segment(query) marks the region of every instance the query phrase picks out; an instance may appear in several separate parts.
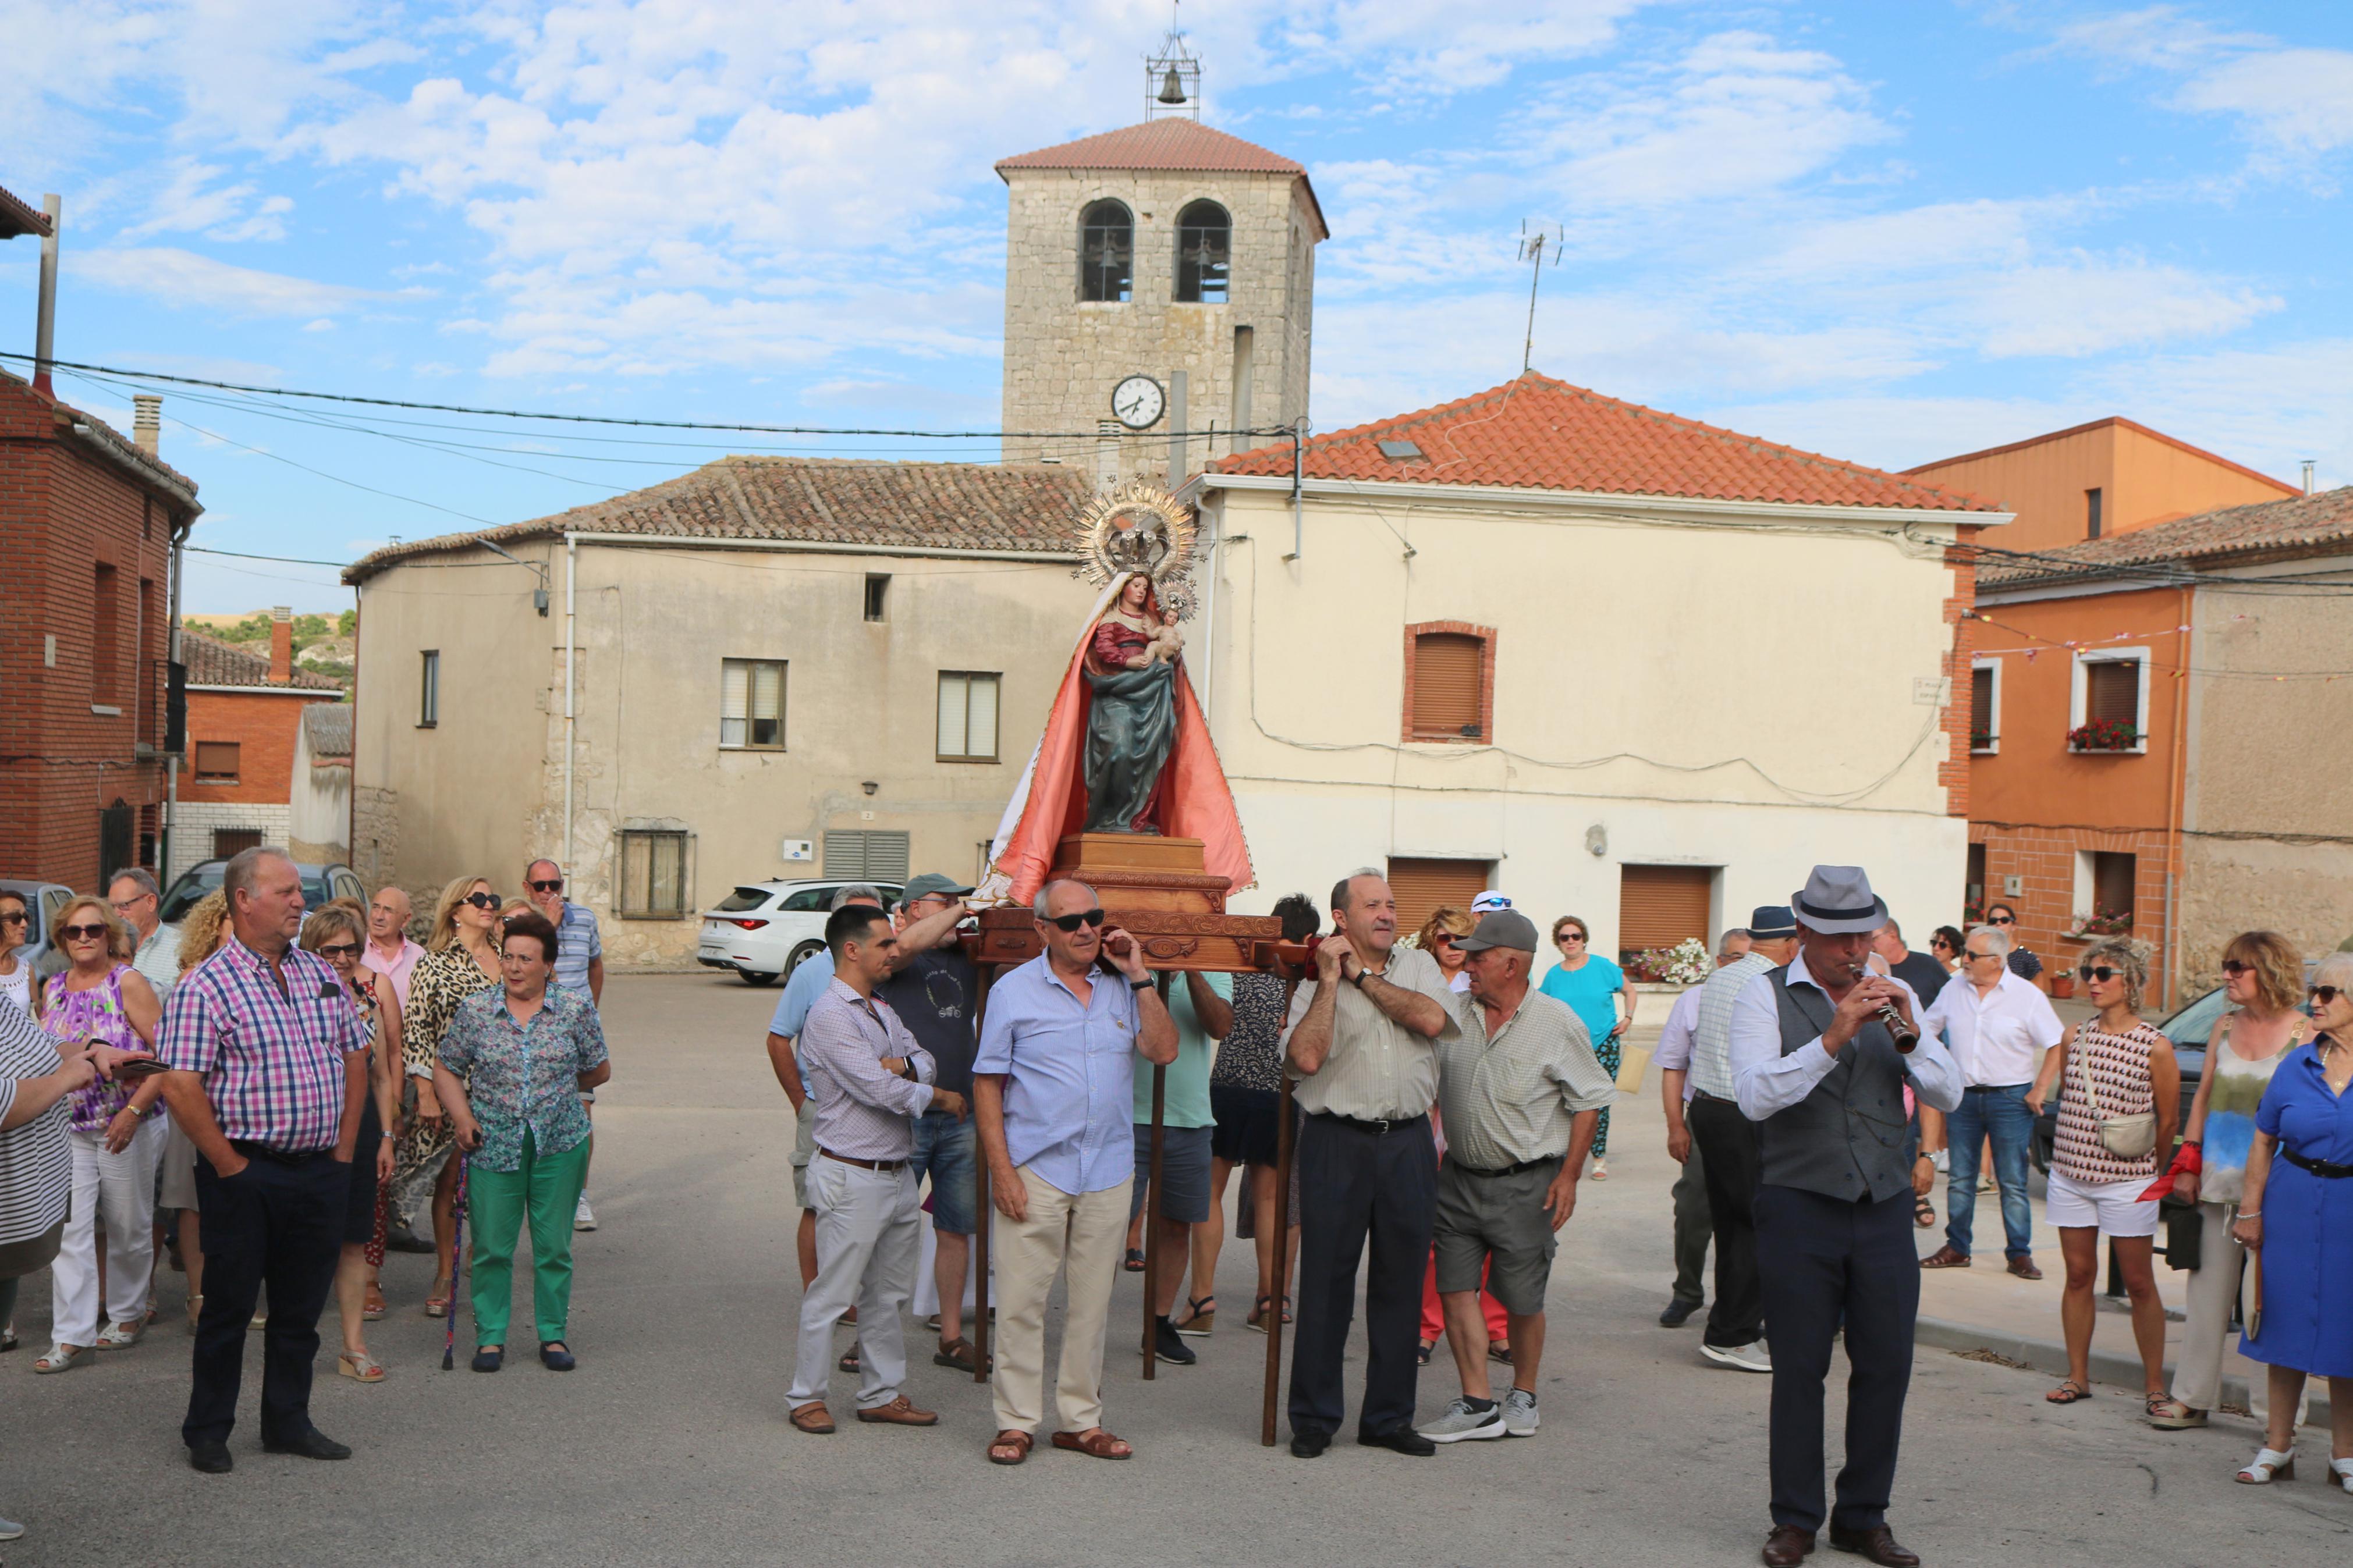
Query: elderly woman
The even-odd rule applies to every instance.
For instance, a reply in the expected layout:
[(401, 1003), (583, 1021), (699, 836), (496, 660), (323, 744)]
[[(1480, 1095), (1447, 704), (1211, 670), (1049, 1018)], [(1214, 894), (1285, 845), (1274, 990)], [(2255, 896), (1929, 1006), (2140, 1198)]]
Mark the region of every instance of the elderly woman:
[(380, 1267), (384, 1254), (380, 1184), (389, 1180), (394, 1164), (392, 1127), (397, 1118), (396, 1062), (399, 1057), (399, 1016), (389, 984), (359, 965), (364, 942), (364, 918), (350, 903), (338, 900), (312, 913), (303, 925), (299, 945), (321, 956), (334, 970), (370, 1037), (368, 1069), (370, 1094), (364, 1106), (350, 1173), (350, 1188), (334, 1286), (343, 1342), (336, 1367), (340, 1374), (365, 1384), (382, 1382), (387, 1372), (368, 1352), (364, 1332), (373, 1285), (373, 1267)]
[(2088, 947), (2077, 971), (2098, 1016), (2079, 1025), (2047, 1057), (2026, 1102), (2038, 1118), (2054, 1083), (2063, 1085), (2046, 1201), (2047, 1216), (2060, 1231), (2066, 1277), (2061, 1309), (2070, 1375), (2044, 1397), (2056, 1405), (2090, 1397), (2089, 1352), (2094, 1321), (2100, 1234), (2110, 1237), (2131, 1305), (2134, 1336), (2144, 1366), (2146, 1411), (2152, 1416), (2168, 1399), (2163, 1376), (2166, 1317), (2153, 1271), (2153, 1238), (2158, 1218), (2158, 1201), (2144, 1195), (2158, 1172), (2157, 1150), (2170, 1150), (2179, 1106), (2179, 1075), (2171, 1043), (2137, 1016), (2147, 969), (2139, 951), (2129, 942), (2110, 940)]
[(1465, 910), (1453, 906), (1441, 906), (1433, 910), (1415, 934), (1414, 943), (1437, 961), (1451, 990), (1461, 992), (1468, 989), (1469, 977), (1464, 969), (1464, 955), (1454, 946), (1457, 941), (1471, 934), (1476, 923)]
[(19, 951), (30, 942), (30, 907), (23, 895), (12, 890), (0, 889), (0, 995), (13, 1002), (28, 1017), (36, 1011), (32, 983), (32, 967)]
[(2239, 1243), (2258, 1254), (2256, 1303), (2240, 1348), (2248, 1358), (2268, 1363), (2269, 1411), (2264, 1446), (2236, 1479), (2256, 1485), (2292, 1473), (2295, 1416), (2307, 1376), (2328, 1378), (2332, 1431), (2331, 1479), (2353, 1493), (2353, 1309), (2345, 1287), (2353, 1275), (2353, 953), (2338, 952), (2322, 962), (2308, 994), (2317, 1034), (2313, 1042), (2292, 1048), (2274, 1070), (2257, 1111), (2234, 1235)]
[(448, 883), (438, 899), (423, 957), (411, 972), (407, 1005), (404, 1011), (402, 1047), (406, 1075), (416, 1079), (416, 1113), (398, 1148), (397, 1171), (418, 1181), (433, 1171), (431, 1209), (437, 1262), (435, 1284), (425, 1306), (426, 1316), (438, 1319), (448, 1313), (454, 1273), (454, 1229), (458, 1166), (448, 1159), (451, 1127), (436, 1092), (435, 1064), (444, 1034), (461, 1002), (501, 983), (499, 943), (501, 901), (486, 878), (461, 876)]
[[(1540, 989), (1574, 1010), (1586, 1027), (1592, 1048), (1602, 1068), (1614, 1078), (1620, 1069), (1621, 1040), (1634, 1020), (1635, 994), (1617, 963), (1592, 952), (1588, 927), (1581, 918), (1571, 915), (1556, 920), (1551, 935), (1561, 960), (1545, 975)], [(1600, 1112), (1592, 1151), (1591, 1177), (1597, 1181), (1608, 1180), (1607, 1154), (1610, 1113), (1606, 1106)]]
[[(36, 1373), (59, 1373), (90, 1363), (97, 1348), (128, 1347), (142, 1336), (153, 1261), (153, 1225), (156, 1176), (164, 1145), (160, 1078), (151, 1076), (136, 1087), (104, 1081), (76, 1091), (69, 1117), (73, 1179), (66, 1226), (53, 1269), (53, 1348), (33, 1364)], [(128, 963), (136, 946), (128, 929), (101, 898), (81, 895), (65, 905), (54, 922), (69, 967), (47, 979), (42, 990), (42, 1026), (56, 1039), (139, 1051), (150, 1050), (162, 1012), (153, 989)], [(108, 1324), (101, 1330), (96, 1222), (101, 1210), (106, 1219)]]
[(610, 1066), (596, 1008), (586, 994), (551, 985), (557, 936), (545, 917), (532, 910), (507, 921), (501, 959), (502, 988), (474, 994), (460, 1004), (438, 1047), (434, 1089), (454, 1123), (458, 1146), (467, 1152), (476, 1349), (471, 1370), (495, 1373), (501, 1364), (512, 1304), (512, 1258), (521, 1225), (528, 1218), (534, 1265), (534, 1312), (541, 1363), (552, 1371), (570, 1371), (576, 1364), (566, 1341), (572, 1268), (573, 1215), (586, 1178), (590, 1128), (580, 1096), (610, 1079)]
[(2231, 1008), (2217, 1020), (2207, 1046), (2206, 1068), (2187, 1117), (2184, 1138), (2168, 1173), (2173, 1194), (2200, 1206), (2200, 1263), (2189, 1277), (2187, 1318), (2169, 1399), (2151, 1412), (2150, 1425), (2168, 1430), (2203, 1426), (2219, 1398), (2224, 1340), (2240, 1293), (2243, 1250), (2232, 1235), (2262, 1100), (2281, 1062), (2309, 1036), (2310, 1022), (2300, 1010), (2304, 963), (2296, 947), (2278, 932), (2254, 930), (2233, 937), (2223, 951), (2221, 968)]

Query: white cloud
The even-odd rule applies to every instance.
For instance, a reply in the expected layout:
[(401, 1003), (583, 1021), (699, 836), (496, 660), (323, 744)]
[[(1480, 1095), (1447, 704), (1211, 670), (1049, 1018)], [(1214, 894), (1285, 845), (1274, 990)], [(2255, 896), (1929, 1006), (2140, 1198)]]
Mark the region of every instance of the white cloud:
[(2198, 74), (2182, 87), (2179, 99), (2188, 108), (2238, 115), (2249, 134), (2269, 148), (2289, 154), (2318, 154), (2353, 144), (2353, 50), (2295, 48), (2246, 54)]
[(416, 295), (415, 289), (388, 293), (235, 266), (180, 248), (122, 247), (66, 253), (66, 266), (75, 276), (109, 287), (143, 295), (176, 307), (203, 306), (245, 316), (313, 317), (341, 308)]
[(2015, 268), (1985, 280), (1979, 296), (1957, 312), (1982, 332), (1981, 352), (1995, 359), (2029, 355), (2078, 357), (2121, 347), (2142, 347), (2181, 338), (2211, 336), (2233, 330), (2283, 307), (2282, 299), (2199, 276), (2179, 268), (2081, 257), (2063, 262)]

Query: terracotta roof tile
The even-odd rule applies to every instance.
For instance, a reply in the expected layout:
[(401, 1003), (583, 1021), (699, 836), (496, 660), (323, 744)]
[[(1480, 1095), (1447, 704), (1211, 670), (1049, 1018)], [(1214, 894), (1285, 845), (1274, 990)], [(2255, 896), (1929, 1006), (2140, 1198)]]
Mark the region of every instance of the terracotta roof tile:
[(4, 187), (0, 187), (0, 239), (29, 235), (47, 237), (51, 228), (46, 214), (20, 199)]
[(994, 167), (1001, 174), (1008, 169), (1173, 171), (1304, 174), (1304, 166), (1268, 149), (1187, 118), (1166, 117), (1000, 160)]
[[(1306, 444), (1303, 467), (1307, 477), (1374, 482), (1446, 483), (1778, 503), (1955, 510), (2000, 510), (1990, 501), (1926, 482), (1777, 444), (1615, 399), (1531, 372), (1509, 383), (1454, 402), (1317, 437)], [(1290, 477), (1293, 449), (1283, 444), (1234, 455), (1213, 465), (1221, 473)]]
[(985, 465), (730, 456), (647, 489), (540, 519), (475, 532), (410, 542), (377, 550), (345, 570), (343, 581), (357, 584), (403, 559), (480, 544), (580, 532), (612, 532), (660, 537), (794, 540), (819, 543), (861, 543), (950, 550), (1020, 550), (1074, 555), (1073, 533), (1095, 490), (1090, 472), (1058, 465)]
[(2144, 576), (2154, 567), (2216, 565), (2236, 561), (2353, 551), (2353, 485), (2310, 495), (2218, 510), (2038, 553), (2031, 560), (2014, 560), (1991, 552), (1981, 558), (1977, 580), (1980, 588), (2134, 571)]
[(244, 646), (218, 639), (185, 626), (181, 632), (181, 650), (189, 686), (314, 689), (341, 695), (339, 684), (323, 676), (297, 668), (289, 682), (279, 683), (269, 680), (269, 659), (266, 654), (254, 654)]

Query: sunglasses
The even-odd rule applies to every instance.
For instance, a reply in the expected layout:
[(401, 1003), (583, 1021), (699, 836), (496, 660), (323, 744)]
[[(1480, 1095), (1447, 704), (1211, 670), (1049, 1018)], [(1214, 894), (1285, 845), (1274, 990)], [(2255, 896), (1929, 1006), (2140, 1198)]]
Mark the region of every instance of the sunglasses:
[(1978, 961), (1996, 959), (2002, 956), (1994, 952), (1971, 950), (1965, 952), (1963, 956), (1968, 960)]
[(2330, 984), (2320, 984), (2308, 987), (2308, 997), (2322, 1006), (2332, 1005), (2343, 992), (2337, 986)]
[(110, 935), (109, 928), (103, 924), (70, 924), (58, 927), (60, 936), (67, 941), (93, 941), (104, 939)]
[(1988, 923), (1998, 925), (2010, 925), (2015, 923), (2015, 916), (1990, 916)]
[(527, 885), (533, 890), (543, 893), (560, 892), (564, 887), (564, 880), (560, 879), (543, 880), (531, 880)]
[(21, 925), (26, 923), (28, 917), (26, 911), (20, 910), (0, 911), (0, 924), (9, 924)]
[(1100, 907), (1079, 912), (1052, 917), (1043, 917), (1046, 921), (1066, 933), (1075, 932), (1082, 926), (1100, 927), (1106, 918), (1105, 911)]
[(1557, 933), (1555, 940), (1559, 942), (1582, 942), (1588, 939), (1586, 933), (1571, 929)]
[(1452, 945), (1458, 939), (1454, 934), (1441, 931), (1434, 934), (1432, 940), (1434, 945)]
[(465, 896), (460, 902), (483, 910), (495, 910), (501, 907), (501, 900), (495, 894), (485, 892), (475, 892)]
[(2251, 972), (2253, 966), (2240, 961), (2232, 960), (2224, 962), (2221, 966), (2221, 971), (2225, 975), (2235, 978)]
[(322, 945), (317, 951), (321, 956), (330, 959), (356, 956), (361, 951), (360, 944), (353, 942)]
[(2122, 972), (2111, 966), (2084, 964), (2079, 966), (2077, 972), (2081, 979), (2087, 983), (2094, 981), (2105, 983), (2116, 978)]

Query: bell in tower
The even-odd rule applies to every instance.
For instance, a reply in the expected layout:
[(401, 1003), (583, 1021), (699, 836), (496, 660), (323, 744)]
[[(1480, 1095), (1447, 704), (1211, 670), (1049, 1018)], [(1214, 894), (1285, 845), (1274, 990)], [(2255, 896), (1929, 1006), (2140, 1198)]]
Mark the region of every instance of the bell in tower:
[(1159, 53), (1145, 59), (1146, 120), (1170, 116), (1184, 116), (1197, 121), (1200, 118), (1199, 60), (1187, 50), (1183, 31), (1171, 28)]

